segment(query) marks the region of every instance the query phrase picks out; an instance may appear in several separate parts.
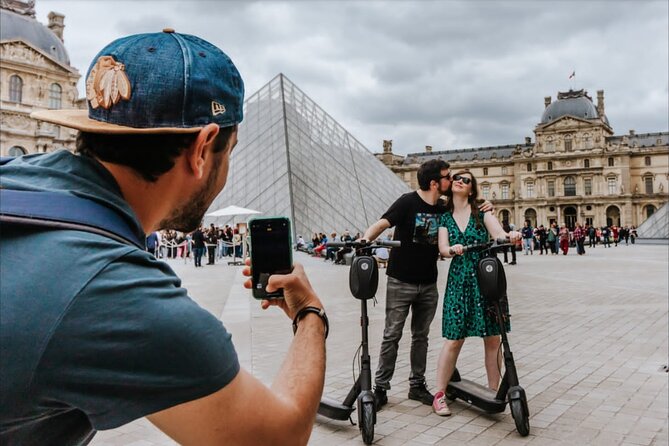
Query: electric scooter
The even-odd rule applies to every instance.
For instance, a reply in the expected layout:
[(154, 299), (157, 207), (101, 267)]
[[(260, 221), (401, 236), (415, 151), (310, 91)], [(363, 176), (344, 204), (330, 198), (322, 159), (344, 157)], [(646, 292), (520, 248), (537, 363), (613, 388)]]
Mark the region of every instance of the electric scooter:
[(365, 242), (356, 241), (340, 242), (328, 242), (326, 247), (346, 247), (355, 249), (355, 254), (350, 268), (349, 279), (349, 284), (352, 295), (361, 301), (361, 326), (362, 340), (359, 348), (360, 354), (359, 358), (360, 372), (351, 389), (342, 403), (323, 395), (318, 409), (318, 413), (328, 418), (336, 420), (349, 420), (353, 424), (351, 416), (357, 405), (358, 413), (358, 424), (365, 444), (372, 444), (374, 436), (374, 426), (376, 422), (376, 410), (372, 387), (372, 373), (368, 345), (368, 332), (369, 320), (367, 314), (367, 300), (374, 298), (378, 287), (378, 268), (376, 260), (372, 256), (373, 249), (381, 247), (400, 247), (401, 241), (385, 241)]
[(506, 239), (499, 239), (492, 242), (481, 244), (464, 246), (464, 251), (475, 251), (482, 252), (483, 256), (479, 261), (477, 268), (477, 275), (480, 291), (487, 303), (493, 307), (500, 330), (502, 342), (505, 371), (499, 387), (496, 392), (475, 382), (461, 378), (456, 367), (446, 390), (446, 397), (451, 400), (461, 399), (479, 408), (488, 413), (499, 413), (504, 411), (508, 401), (517, 430), (521, 436), (528, 436), (530, 431), (529, 418), (529, 411), (525, 391), (519, 384), (517, 372), (513, 355), (510, 349), (505, 327), (505, 317), (502, 311), (503, 305), (508, 303), (506, 291), (507, 287), (506, 278), (502, 264), (495, 254), (497, 250), (509, 245)]

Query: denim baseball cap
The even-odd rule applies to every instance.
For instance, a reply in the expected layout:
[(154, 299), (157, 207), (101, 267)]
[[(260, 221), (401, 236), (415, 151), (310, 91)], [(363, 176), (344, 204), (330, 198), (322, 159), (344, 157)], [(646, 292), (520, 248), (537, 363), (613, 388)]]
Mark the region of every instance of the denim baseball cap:
[(87, 72), (86, 83), (87, 110), (50, 110), (34, 112), (31, 117), (88, 132), (125, 134), (140, 133), (192, 133), (200, 130), (209, 123), (215, 123), (222, 127), (238, 124), (243, 118), (244, 85), (241, 76), (230, 58), (217, 47), (206, 41), (195, 36), (177, 33), (170, 29), (166, 29), (162, 32), (133, 35), (117, 39), (98, 53)]

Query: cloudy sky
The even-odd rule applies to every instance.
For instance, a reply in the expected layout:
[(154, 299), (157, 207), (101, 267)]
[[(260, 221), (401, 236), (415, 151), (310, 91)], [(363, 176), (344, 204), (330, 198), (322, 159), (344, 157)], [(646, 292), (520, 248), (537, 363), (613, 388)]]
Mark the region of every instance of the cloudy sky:
[(84, 75), (93, 56), (111, 40), (129, 34), (159, 31), (165, 27), (203, 37), (223, 49), (237, 64), (250, 95), (281, 71), (374, 153), (382, 150), (382, 139), (392, 139), (394, 152), (402, 154), (424, 150), (426, 144), (440, 150), (520, 143), (531, 135), (543, 112), (545, 95), (555, 97), (558, 91), (585, 88), (596, 101), (596, 90), (604, 89), (607, 116), (617, 135), (634, 128), (639, 133), (669, 130), (669, 1), (539, 1), (257, 1), (233, 2), (188, 0), (176, 1), (81, 1), (37, 0), (37, 19), (46, 24), (49, 10), (66, 14), (65, 42), (73, 65)]

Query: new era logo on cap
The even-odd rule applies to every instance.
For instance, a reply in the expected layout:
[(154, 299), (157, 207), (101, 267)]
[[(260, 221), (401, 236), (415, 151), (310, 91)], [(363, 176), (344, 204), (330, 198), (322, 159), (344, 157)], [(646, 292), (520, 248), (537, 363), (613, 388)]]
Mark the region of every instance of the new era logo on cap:
[(225, 106), (215, 101), (212, 101), (211, 106), (211, 108), (213, 116), (217, 116), (218, 115), (223, 114), (227, 111), (226, 110)]

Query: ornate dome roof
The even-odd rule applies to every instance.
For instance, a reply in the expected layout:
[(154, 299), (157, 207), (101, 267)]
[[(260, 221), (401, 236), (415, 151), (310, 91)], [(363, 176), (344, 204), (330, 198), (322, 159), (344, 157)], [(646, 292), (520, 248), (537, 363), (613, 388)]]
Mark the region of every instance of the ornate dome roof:
[(541, 119), (541, 124), (545, 124), (553, 121), (563, 116), (568, 115), (584, 119), (594, 119), (599, 118), (597, 110), (591, 99), (585, 90), (581, 90), (575, 91), (571, 90), (568, 92), (558, 92), (558, 100), (548, 105), (545, 109)]
[(70, 62), (68, 54), (62, 41), (48, 28), (39, 22), (34, 18), (27, 15), (19, 14), (4, 8), (0, 10), (0, 41), (21, 39), (37, 47), (56, 61), (69, 66)]

